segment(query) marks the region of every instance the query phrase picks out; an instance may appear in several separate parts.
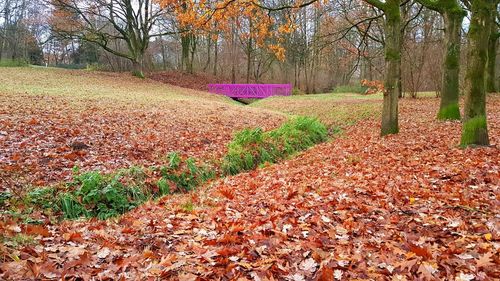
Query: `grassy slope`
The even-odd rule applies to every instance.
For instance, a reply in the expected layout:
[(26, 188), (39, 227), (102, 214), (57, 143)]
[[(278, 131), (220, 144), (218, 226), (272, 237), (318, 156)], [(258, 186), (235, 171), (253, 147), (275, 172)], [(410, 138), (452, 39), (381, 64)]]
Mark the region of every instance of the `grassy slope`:
[(255, 102), (251, 106), (253, 107), (274, 110), (292, 114), (311, 116), (317, 117), (327, 125), (333, 127), (338, 126), (343, 127), (369, 117), (377, 116), (380, 114), (382, 97), (381, 95), (363, 95), (346, 93), (344, 94), (324, 94), (286, 97), (274, 97)]
[[(45, 68), (0, 68), (0, 147), (0, 165), (3, 170), (0, 182), (3, 187), (21, 183), (42, 184), (70, 178), (73, 165), (81, 166), (86, 170), (97, 169), (108, 171), (133, 165), (145, 165), (162, 164), (168, 152), (179, 151), (187, 155), (202, 158), (216, 157), (223, 153), (234, 132), (247, 127), (262, 127), (268, 130), (277, 126), (285, 119), (284, 115), (270, 110), (244, 107), (228, 98), (167, 85), (149, 80), (142, 80), (126, 74), (105, 73)], [(90, 146), (77, 156), (70, 144), (80, 142)]]
[(79, 70), (70, 70), (51, 68), (29, 67), (31, 68), (0, 68), (0, 93), (26, 93), (34, 95), (71, 96), (72, 100), (76, 97), (86, 99), (110, 99), (117, 101), (139, 103), (147, 103), (167, 101), (188, 100), (204, 100), (217, 101), (226, 103), (231, 101), (223, 97), (211, 95), (202, 92), (171, 86), (165, 86), (164, 84), (150, 80), (145, 80), (134, 77), (126, 73), (91, 72)]

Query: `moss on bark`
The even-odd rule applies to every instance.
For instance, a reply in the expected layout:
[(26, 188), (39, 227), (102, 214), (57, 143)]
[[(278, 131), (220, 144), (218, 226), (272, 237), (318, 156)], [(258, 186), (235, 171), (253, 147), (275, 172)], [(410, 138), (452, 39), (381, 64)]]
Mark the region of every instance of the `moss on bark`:
[(439, 120), (460, 120), (461, 117), (458, 102), (453, 104), (451, 103), (444, 107), (441, 107), (438, 113), (437, 118)]
[(383, 104), (382, 116), (381, 135), (395, 134), (399, 132), (398, 117), (398, 98), (400, 90), (400, 85), (399, 81), (401, 76), (400, 70), (401, 56), (401, 46), (400, 42), (401, 38), (401, 27), (400, 4), (400, 0), (386, 0), (384, 7), (384, 11), (386, 16), (384, 33), (386, 37), (385, 52), (385, 57), (386, 71), (384, 85), (385, 88)]
[(465, 147), (471, 145), (488, 145), (488, 136), (487, 123), (486, 116), (477, 116), (464, 122), (462, 129), (461, 146)]
[(469, 41), (468, 52), (468, 58), (469, 62), (466, 75), (468, 87), (466, 93), (464, 113), (464, 120), (462, 132), (462, 146), (473, 145), (489, 145), (486, 114), (486, 93), (485, 84), (486, 65), (488, 58), (488, 44), (492, 21), (490, 20), (492, 12), (494, 9), (493, 1), (489, 0), (471, 0), (471, 10), (472, 14), (468, 36)]

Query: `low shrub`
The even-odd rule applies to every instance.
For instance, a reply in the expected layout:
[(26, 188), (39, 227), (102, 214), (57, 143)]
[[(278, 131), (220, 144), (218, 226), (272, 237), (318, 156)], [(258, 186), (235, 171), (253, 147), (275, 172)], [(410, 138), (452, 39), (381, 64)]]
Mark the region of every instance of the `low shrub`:
[(85, 69), (88, 71), (100, 71), (104, 70), (104, 67), (98, 63), (87, 63)]
[(84, 64), (56, 64), (55, 67), (58, 68), (74, 70), (77, 70), (86, 69), (87, 66)]
[(169, 165), (161, 167), (160, 170), (162, 178), (157, 184), (161, 194), (168, 194), (175, 189), (177, 191), (188, 192), (194, 189), (202, 183), (207, 181), (215, 177), (215, 172), (206, 165), (198, 166), (194, 158), (188, 158), (184, 163), (176, 152), (169, 154)]
[(66, 218), (74, 218), (82, 216), (95, 217), (102, 219), (106, 219), (126, 212), (130, 210), (147, 199), (149, 195), (137, 186), (126, 186), (120, 181), (123, 177), (123, 173), (119, 173), (115, 175), (103, 175), (98, 172), (87, 172), (75, 177), (73, 184), (79, 187), (74, 191), (61, 195), (61, 208)]
[(20, 59), (13, 59), (15, 60), (9, 59), (4, 59), (0, 60), (0, 67), (25, 67), (29, 65), (27, 61)]
[(288, 156), (308, 148), (327, 139), (328, 132), (325, 126), (315, 118), (305, 117), (297, 117), (290, 120), (277, 129), (267, 132), (263, 132), (261, 128), (253, 129), (246, 129), (237, 133), (232, 141), (228, 146), (228, 152), (223, 160), (222, 169), (225, 174), (233, 175), (243, 171), (251, 170), (266, 162), (273, 163)]
[(333, 93), (352, 93), (365, 94), (365, 93), (368, 89), (368, 87), (360, 85), (338, 85), (340, 86), (336, 86), (333, 90)]
[[(35, 188), (26, 194), (24, 201), (29, 207), (38, 207), (44, 210), (51, 210), (50, 214), (57, 213), (61, 214), (66, 219), (75, 219), (81, 217), (96, 217), (100, 219), (105, 219), (122, 214), (136, 207), (148, 199), (170, 194), (174, 192), (189, 192), (201, 184), (215, 177), (215, 170), (206, 165), (198, 165), (193, 157), (183, 161), (177, 152), (168, 155), (168, 165), (161, 167), (151, 167), (147, 169), (135, 166), (127, 169), (123, 169), (113, 174), (103, 174), (97, 171), (81, 173), (76, 166), (73, 170), (73, 180), (66, 184), (67, 188), (57, 189), (53, 187)], [(150, 181), (151, 177), (157, 178), (161, 175), (160, 179), (156, 181), (156, 185)], [(1, 194), (0, 200), (9, 200), (9, 196)]]
[(292, 90), (292, 94), (293, 96), (300, 95), (305, 95), (305, 92), (300, 89), (301, 88), (295, 87)]
[(25, 198), (26, 203), (30, 205), (40, 206), (44, 209), (50, 209), (54, 211), (60, 211), (60, 206), (54, 200), (57, 196), (56, 188), (51, 187), (43, 187), (39, 188), (35, 188), (28, 192)]

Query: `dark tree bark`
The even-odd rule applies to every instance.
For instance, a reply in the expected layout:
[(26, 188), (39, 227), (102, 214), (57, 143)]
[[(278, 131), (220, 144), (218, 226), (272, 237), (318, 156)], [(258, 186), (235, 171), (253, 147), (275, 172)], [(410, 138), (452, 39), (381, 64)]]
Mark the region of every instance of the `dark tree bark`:
[(465, 104), (461, 143), (462, 146), (477, 145), (489, 145), (486, 110), (486, 93), (485, 84), (486, 64), (488, 60), (488, 44), (492, 21), (491, 20), (491, 15), (496, 6), (497, 0), (470, 0), (471, 19), (468, 37), (469, 41), (468, 52), (467, 56), (469, 61), (466, 77), (468, 88), (466, 92)]
[(444, 11), (443, 15), (445, 24), (445, 48), (442, 83), (441, 89), (441, 96), (440, 107), (437, 118), (441, 120), (460, 120), (459, 99), (459, 83), (460, 61), (461, 30), (463, 18), (466, 15), (457, 3), (456, 9)]
[(384, 49), (385, 55), (385, 70), (384, 93), (382, 115), (381, 135), (383, 136), (391, 134), (395, 134), (399, 132), (398, 115), (398, 99), (400, 92), (400, 82), (401, 74), (400, 70), (401, 58), (401, 25), (400, 0), (387, 0), (384, 2), (377, 0), (364, 0), (368, 3), (383, 11), (385, 15), (385, 19), (384, 32), (386, 37)]
[(460, 120), (459, 99), (459, 83), (461, 43), (461, 35), (462, 21), (466, 14), (457, 0), (417, 0), (424, 6), (440, 13), (444, 20), (445, 26), (445, 36), (444, 41), (445, 49), (443, 63), (443, 73), (441, 85), (441, 95), (440, 108), (436, 118), (442, 120)]
[(493, 12), (491, 19), (492, 23), (491, 24), (491, 32), (489, 37), (488, 48), (488, 58), (486, 78), (486, 91), (492, 93), (498, 91), (497, 84), (498, 82), (496, 78), (496, 61), (497, 53), (498, 39), (500, 36), (500, 32), (498, 27), (496, 23), (496, 19), (498, 12)]

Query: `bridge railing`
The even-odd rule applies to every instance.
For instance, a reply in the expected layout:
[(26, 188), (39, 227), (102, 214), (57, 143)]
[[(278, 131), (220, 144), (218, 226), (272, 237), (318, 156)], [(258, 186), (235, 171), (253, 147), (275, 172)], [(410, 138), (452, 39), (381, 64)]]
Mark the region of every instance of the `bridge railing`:
[(233, 98), (266, 98), (272, 96), (287, 96), (291, 95), (292, 91), (292, 84), (209, 84), (208, 87), (210, 93), (218, 94), (227, 96)]

